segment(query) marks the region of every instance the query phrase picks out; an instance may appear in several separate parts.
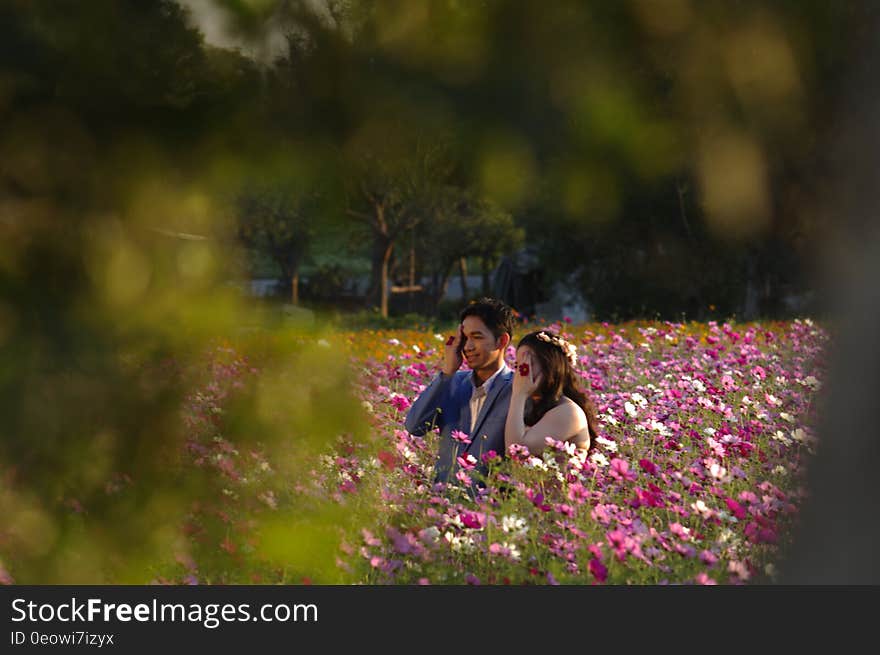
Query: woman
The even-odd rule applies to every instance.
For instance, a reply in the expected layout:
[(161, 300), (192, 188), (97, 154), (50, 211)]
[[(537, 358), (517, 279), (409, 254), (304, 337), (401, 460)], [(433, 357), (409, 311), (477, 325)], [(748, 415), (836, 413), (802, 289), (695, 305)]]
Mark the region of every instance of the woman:
[(588, 450), (597, 436), (595, 407), (587, 396), (579, 387), (574, 369), (576, 362), (576, 348), (562, 338), (549, 332), (542, 330), (525, 335), (517, 346), (515, 372), (509, 409), (505, 426), (505, 447), (515, 444), (525, 445), (533, 455), (539, 455), (547, 445), (545, 440), (548, 436), (558, 441), (573, 442), (579, 449)]

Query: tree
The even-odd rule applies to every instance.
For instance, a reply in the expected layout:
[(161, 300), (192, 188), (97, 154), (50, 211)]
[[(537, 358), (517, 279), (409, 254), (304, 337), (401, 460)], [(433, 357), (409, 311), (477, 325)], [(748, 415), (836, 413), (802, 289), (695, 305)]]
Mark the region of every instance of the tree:
[(317, 231), (320, 215), (320, 197), (317, 191), (305, 190), (276, 183), (259, 187), (252, 187), (243, 192), (239, 199), (238, 226), (239, 238), (248, 246), (265, 252), (277, 263), (290, 290), (290, 300), (293, 305), (299, 305), (299, 271)]
[(371, 250), (371, 280), (369, 296), (378, 301), (381, 316), (388, 317), (389, 269), (394, 247), (401, 237), (422, 225), (436, 189), (451, 174), (452, 168), (444, 145), (424, 139), (415, 139), (411, 151), (404, 148), (395, 152), (376, 143), (356, 144), (348, 154), (346, 182), (347, 215), (369, 227), (373, 238)]
[[(489, 273), (501, 255), (515, 251), (524, 240), (524, 231), (515, 225), (511, 214), (473, 190), (447, 185), (437, 190), (433, 197), (417, 247), (419, 259), (432, 279), (431, 290), (431, 300), (435, 311), (446, 292), (449, 277), (456, 262), (460, 264), (463, 280), (467, 269), (460, 263), (470, 257), (479, 258), (482, 264), (483, 292), (487, 292), (489, 284)], [(466, 286), (463, 282), (463, 291), (468, 295)]]

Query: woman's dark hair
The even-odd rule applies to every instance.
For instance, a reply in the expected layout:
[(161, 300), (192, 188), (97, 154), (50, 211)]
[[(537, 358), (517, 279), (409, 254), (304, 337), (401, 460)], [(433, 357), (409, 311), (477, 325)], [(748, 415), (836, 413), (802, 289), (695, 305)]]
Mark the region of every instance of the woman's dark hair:
[(590, 439), (589, 449), (592, 449), (598, 436), (596, 407), (586, 392), (582, 390), (575, 372), (562, 346), (542, 339), (538, 335), (543, 334), (552, 339), (557, 338), (551, 333), (541, 330), (526, 335), (518, 342), (517, 349), (522, 346), (529, 347), (537, 359), (542, 372), (542, 378), (537, 392), (541, 398), (533, 403), (524, 417), (525, 424), (529, 426), (535, 425), (549, 410), (556, 406), (563, 395), (575, 402), (585, 413), (588, 424)]
[(460, 322), (468, 316), (475, 316), (480, 318), (497, 340), (504, 333), (509, 334), (512, 339), (514, 327), (514, 311), (502, 301), (490, 298), (481, 298), (480, 300), (472, 302), (463, 309), (460, 314)]

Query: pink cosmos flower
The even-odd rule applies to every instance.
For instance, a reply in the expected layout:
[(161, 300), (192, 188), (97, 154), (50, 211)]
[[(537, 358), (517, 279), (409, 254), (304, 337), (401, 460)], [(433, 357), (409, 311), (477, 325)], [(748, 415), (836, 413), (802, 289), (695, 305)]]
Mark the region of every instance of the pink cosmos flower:
[(411, 405), (411, 403), (408, 398), (398, 393), (392, 393), (389, 399), (389, 401), (398, 411), (402, 412), (407, 410)]
[(705, 572), (702, 572), (697, 575), (695, 579), (698, 584), (703, 585), (717, 585), (716, 581), (708, 576)]
[(591, 512), (591, 518), (596, 521), (606, 526), (610, 524), (611, 520), (611, 516), (608, 511), (606, 505), (598, 504)]
[(461, 431), (457, 430), (453, 430), (450, 435), (453, 440), (454, 441), (465, 444), (470, 444), (471, 442), (470, 436)]
[(574, 508), (567, 504), (562, 503), (556, 505), (554, 509), (558, 513), (569, 517), (574, 516)]
[(707, 550), (703, 550), (700, 554), (700, 560), (708, 566), (712, 566), (717, 563), (718, 559), (711, 551)]
[(687, 528), (676, 522), (670, 524), (670, 532), (675, 535), (679, 537), (683, 541), (688, 541), (690, 538), (690, 530)]
[(362, 529), (361, 533), (364, 539), (364, 542), (367, 546), (376, 547), (380, 546), (382, 542), (377, 538), (367, 529)]
[(461, 469), (466, 471), (474, 469), (477, 462), (476, 458), (472, 455), (468, 453), (464, 457), (460, 456), (456, 458), (456, 460), (461, 468)]
[(568, 492), (568, 499), (578, 504), (582, 504), (588, 500), (590, 496), (590, 491), (588, 489), (578, 482), (573, 482), (569, 485)]
[(521, 444), (511, 444), (508, 448), (508, 453), (513, 461), (525, 462), (531, 455), (527, 447)]
[(610, 463), (611, 469), (610, 474), (614, 479), (629, 478), (631, 479), (632, 475), (629, 471), (629, 465), (627, 461), (619, 458), (613, 458)]

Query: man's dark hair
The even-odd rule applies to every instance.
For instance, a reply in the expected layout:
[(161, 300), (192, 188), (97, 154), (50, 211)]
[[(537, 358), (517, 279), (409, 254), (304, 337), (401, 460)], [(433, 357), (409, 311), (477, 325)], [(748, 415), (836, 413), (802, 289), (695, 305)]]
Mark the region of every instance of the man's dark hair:
[(492, 298), (482, 298), (472, 302), (463, 309), (460, 314), (460, 322), (468, 316), (475, 316), (481, 319), (486, 326), (493, 334), (497, 340), (505, 332), (513, 338), (514, 322), (514, 310), (503, 302)]

